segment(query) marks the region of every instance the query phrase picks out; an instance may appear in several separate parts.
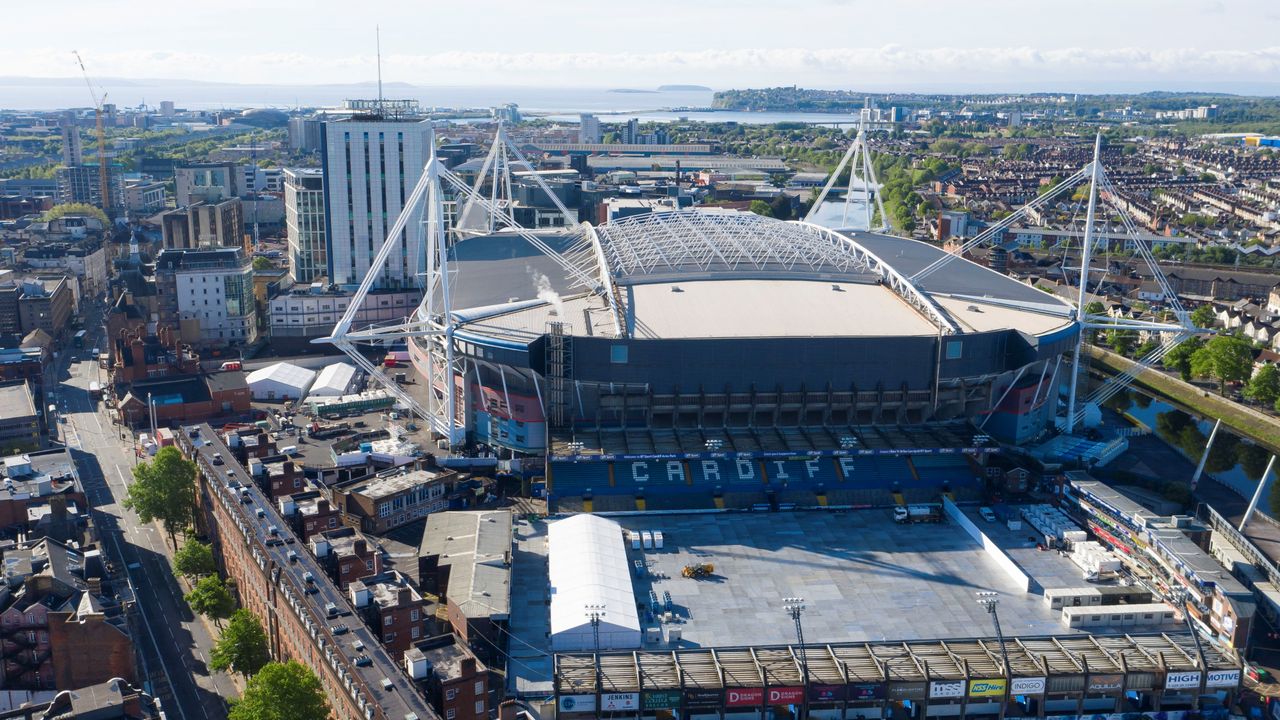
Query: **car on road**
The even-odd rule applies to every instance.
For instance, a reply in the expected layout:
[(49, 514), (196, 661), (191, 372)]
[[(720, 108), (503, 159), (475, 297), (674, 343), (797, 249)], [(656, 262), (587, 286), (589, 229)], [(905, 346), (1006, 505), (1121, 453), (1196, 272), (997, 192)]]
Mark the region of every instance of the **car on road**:
[(1255, 665), (1250, 664), (1246, 666), (1245, 674), (1247, 678), (1257, 683), (1270, 683), (1274, 681), (1274, 677), (1271, 672), (1264, 668), (1259, 667)]
[(986, 506), (978, 508), (978, 513), (985, 521), (994, 523), (996, 520), (996, 516), (992, 509)]

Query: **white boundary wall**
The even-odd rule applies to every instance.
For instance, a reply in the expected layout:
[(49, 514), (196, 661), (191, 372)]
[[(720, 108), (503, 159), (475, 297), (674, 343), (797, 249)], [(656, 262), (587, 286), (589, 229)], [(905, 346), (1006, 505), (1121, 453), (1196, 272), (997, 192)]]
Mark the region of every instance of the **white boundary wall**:
[(1030, 588), (1030, 579), (997, 544), (985, 535), (964, 513), (954, 502), (944, 496), (943, 501), (944, 509), (948, 516), (967, 532), (984, 550), (988, 555), (1023, 592), (1028, 592)]

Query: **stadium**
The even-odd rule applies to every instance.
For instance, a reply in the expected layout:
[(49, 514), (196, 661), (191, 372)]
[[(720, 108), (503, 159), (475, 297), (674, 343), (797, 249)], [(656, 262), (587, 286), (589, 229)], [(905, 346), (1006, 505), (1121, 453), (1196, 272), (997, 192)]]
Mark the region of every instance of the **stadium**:
[[(942, 250), (926, 243), (877, 233), (845, 231), (731, 211), (685, 210), (637, 215), (575, 232), (536, 234), (560, 259), (532, 245), (524, 232), (487, 233), (458, 240), (448, 250), (457, 421), (470, 442), (486, 444), (523, 458), (547, 458), (548, 495), (556, 510), (619, 510), (799, 504), (873, 504), (976, 492), (975, 463), (987, 435), (1018, 444), (1042, 433), (1054, 415), (1061, 355), (1074, 347), (1080, 329), (1070, 304), (958, 256), (934, 272), (919, 273), (945, 257)], [(424, 377), (429, 377), (428, 356), (439, 337), (413, 339), (410, 356)]]

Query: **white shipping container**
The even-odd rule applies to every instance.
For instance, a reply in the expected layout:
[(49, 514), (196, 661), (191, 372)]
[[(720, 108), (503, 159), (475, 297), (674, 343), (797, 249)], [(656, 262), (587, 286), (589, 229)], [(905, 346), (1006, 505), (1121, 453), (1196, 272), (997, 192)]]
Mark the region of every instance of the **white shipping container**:
[(641, 535), (639, 531), (628, 531), (628, 535), (630, 540), (632, 550), (641, 550)]
[(652, 532), (647, 530), (642, 532), (643, 549), (648, 550), (653, 548), (653, 536)]
[(663, 549), (664, 543), (664, 537), (662, 531), (655, 531), (653, 534), (654, 549)]

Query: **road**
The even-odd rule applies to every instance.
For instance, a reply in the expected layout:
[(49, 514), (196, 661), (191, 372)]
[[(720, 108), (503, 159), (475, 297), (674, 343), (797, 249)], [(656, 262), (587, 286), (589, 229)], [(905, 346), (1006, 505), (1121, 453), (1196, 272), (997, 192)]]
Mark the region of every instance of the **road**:
[[(227, 714), (226, 698), (238, 696), (234, 683), (224, 673), (211, 673), (206, 664), (213, 641), (203, 621), (189, 612), (171, 568), (167, 535), (152, 525), (141, 524), (136, 514), (121, 507), (135, 461), (129, 440), (121, 438), (121, 430), (112, 424), (103, 408), (89, 397), (88, 383), (102, 378), (96, 362), (88, 359), (69, 364), (66, 352), (58, 363), (57, 405), (64, 421), (58, 427), (74, 458), (105, 547), (116, 567), (126, 573), (136, 600), (135, 646), (140, 649), (143, 663), (139, 673), (161, 699), (169, 717), (181, 720), (223, 720)], [(93, 334), (94, 323), (85, 323)]]

